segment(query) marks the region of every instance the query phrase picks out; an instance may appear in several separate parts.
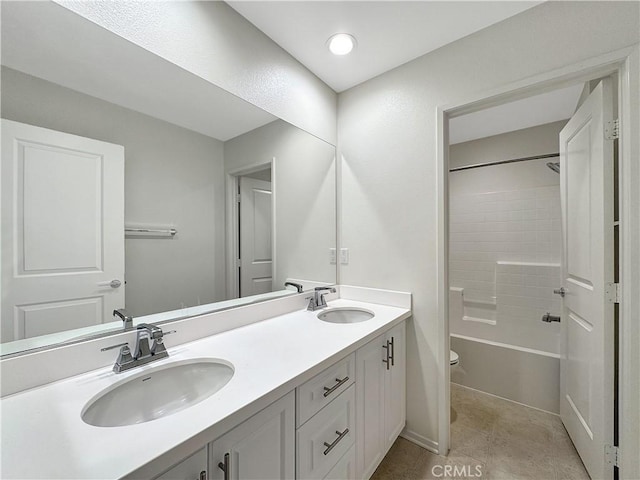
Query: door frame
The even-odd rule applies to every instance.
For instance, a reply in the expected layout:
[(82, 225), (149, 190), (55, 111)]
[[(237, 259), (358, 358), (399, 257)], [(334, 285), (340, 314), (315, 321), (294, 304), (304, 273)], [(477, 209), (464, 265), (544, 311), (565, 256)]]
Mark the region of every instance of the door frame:
[(250, 164), (227, 172), (225, 185), (226, 209), (225, 223), (226, 227), (226, 244), (225, 248), (226, 254), (226, 291), (227, 299), (239, 298), (239, 277), (237, 263), (239, 256), (239, 237), (238, 233), (239, 211), (237, 199), (239, 181), (239, 177), (269, 168), (271, 170), (272, 200), (272, 223), (271, 227), (272, 245), (272, 277), (276, 278), (276, 206), (276, 158), (272, 156), (272, 159), (266, 162)]
[(618, 353), (619, 369), (618, 407), (620, 466), (620, 478), (640, 478), (640, 459), (632, 453), (640, 450), (640, 433), (636, 432), (640, 421), (640, 354), (636, 346), (640, 343), (640, 298), (632, 292), (640, 292), (640, 192), (633, 190), (640, 182), (640, 140), (631, 133), (640, 131), (640, 112), (631, 106), (640, 102), (640, 45), (631, 46), (558, 69), (550, 71), (464, 98), (459, 101), (436, 107), (436, 138), (438, 209), (438, 328), (441, 348), (438, 354), (438, 407), (439, 417), (438, 454), (448, 454), (450, 443), (450, 367), (449, 356), (450, 344), (448, 315), (449, 309), (449, 207), (448, 192), (449, 158), (449, 119), (505, 103), (586, 81), (617, 73), (618, 83), (618, 117), (620, 121), (619, 154), (620, 258), (620, 277), (622, 300), (620, 304)]

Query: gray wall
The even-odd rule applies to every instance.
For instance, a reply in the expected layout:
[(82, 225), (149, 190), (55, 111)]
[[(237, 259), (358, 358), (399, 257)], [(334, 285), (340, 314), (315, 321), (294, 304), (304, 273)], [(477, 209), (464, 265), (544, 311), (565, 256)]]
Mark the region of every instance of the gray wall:
[[(555, 122), (549, 123), (506, 133), (459, 143), (450, 146), (449, 161), (450, 168), (462, 166), (537, 155), (558, 152), (559, 146), (559, 133), (566, 124), (567, 119)], [(548, 161), (558, 161), (558, 159), (549, 159)]]
[[(547, 124), (456, 144), (450, 146), (449, 153), (450, 168), (558, 152), (559, 146), (559, 133), (567, 121), (560, 121)], [(559, 175), (546, 167), (546, 162), (557, 162), (560, 158), (550, 158), (479, 168), (455, 172), (449, 175), (450, 189), (450, 196), (477, 194), (508, 189), (512, 190), (550, 185), (559, 185)]]
[(134, 316), (176, 309), (183, 305), (196, 305), (225, 299), (224, 226), (224, 188), (223, 143), (217, 140), (13, 70), (2, 67), (1, 117), (11, 120), (117, 144), (125, 146), (125, 224), (174, 224), (179, 232), (175, 239), (155, 239), (133, 238), (125, 240), (126, 272), (126, 307)]
[(489, 92), (524, 79), (637, 43), (640, 39), (639, 6), (638, 2), (546, 2), (527, 11), (439, 49), (340, 94), (338, 112), (339, 157), (342, 161), (341, 244), (351, 249), (350, 265), (340, 267), (340, 283), (413, 292), (413, 318), (407, 330), (407, 435), (435, 448), (440, 437), (438, 409), (438, 359), (443, 358), (448, 346), (441, 340), (438, 325), (438, 292), (446, 286), (438, 285), (438, 201), (436, 149), (437, 140), (436, 109), (484, 92)]

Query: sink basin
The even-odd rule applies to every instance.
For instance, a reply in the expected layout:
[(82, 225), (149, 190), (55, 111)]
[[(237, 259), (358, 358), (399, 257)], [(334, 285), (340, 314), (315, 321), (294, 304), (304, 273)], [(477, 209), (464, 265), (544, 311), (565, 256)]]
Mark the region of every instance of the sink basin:
[(81, 416), (84, 422), (93, 426), (108, 427), (131, 425), (150, 421), (176, 413), (200, 402), (222, 389), (233, 378), (234, 370), (232, 366), (219, 360), (200, 360), (173, 363), (146, 370), (135, 376), (116, 384), (101, 392), (88, 403), (83, 410)]
[(373, 312), (363, 309), (351, 307), (344, 307), (342, 308), (337, 308), (326, 310), (318, 314), (317, 316), (320, 320), (331, 323), (347, 324), (352, 323), (357, 323), (369, 320), (375, 316)]

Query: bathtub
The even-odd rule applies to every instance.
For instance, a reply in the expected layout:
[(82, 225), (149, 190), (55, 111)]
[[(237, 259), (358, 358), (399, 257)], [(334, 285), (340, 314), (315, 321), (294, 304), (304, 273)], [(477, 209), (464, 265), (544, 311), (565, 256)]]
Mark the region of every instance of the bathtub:
[[(479, 308), (475, 301), (465, 303), (463, 289), (452, 287), (450, 291), (450, 348), (459, 354), (460, 360), (459, 368), (452, 369), (451, 382), (553, 413), (559, 413), (560, 356), (558, 352), (559, 326), (555, 324), (545, 332), (543, 324), (532, 324), (532, 328), (540, 330), (541, 334), (536, 336), (533, 330), (526, 335), (514, 335), (513, 331), (505, 333), (500, 320), (480, 322), (477, 318), (464, 315)], [(527, 340), (533, 346), (541, 346), (544, 348), (532, 348), (526, 345)], [(513, 344), (517, 341), (525, 345)], [(492, 319), (487, 315), (482, 315), (488, 319)]]

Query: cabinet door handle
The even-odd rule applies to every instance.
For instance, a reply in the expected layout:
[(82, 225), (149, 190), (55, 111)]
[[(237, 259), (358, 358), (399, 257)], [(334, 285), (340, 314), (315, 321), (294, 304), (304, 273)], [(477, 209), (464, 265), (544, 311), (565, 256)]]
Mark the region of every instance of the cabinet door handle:
[(350, 432), (348, 428), (347, 428), (342, 432), (336, 430), (336, 434), (339, 436), (330, 444), (324, 441), (324, 446), (327, 447), (323, 453), (326, 455), (349, 433)]
[(199, 477), (197, 480), (207, 480), (207, 472), (204, 470), (200, 472)]
[(324, 389), (324, 397), (327, 397), (342, 385), (350, 379), (347, 375), (346, 377), (342, 379), (336, 378), (335, 380), (337, 383), (332, 387), (323, 387)]
[(390, 358), (389, 349), (390, 351), (389, 341), (387, 340), (386, 344), (381, 347), (386, 350), (386, 359), (383, 359), (382, 362), (386, 364), (386, 369), (389, 370), (390, 368)]
[(395, 349), (394, 348), (394, 338), (392, 335), (390, 342), (390, 352), (391, 350), (390, 356), (391, 362), (391, 366), (394, 366)]
[(218, 466), (224, 473), (224, 480), (229, 480), (230, 478), (229, 457), (230, 457), (229, 453), (225, 453), (224, 458), (224, 463), (219, 461)]

